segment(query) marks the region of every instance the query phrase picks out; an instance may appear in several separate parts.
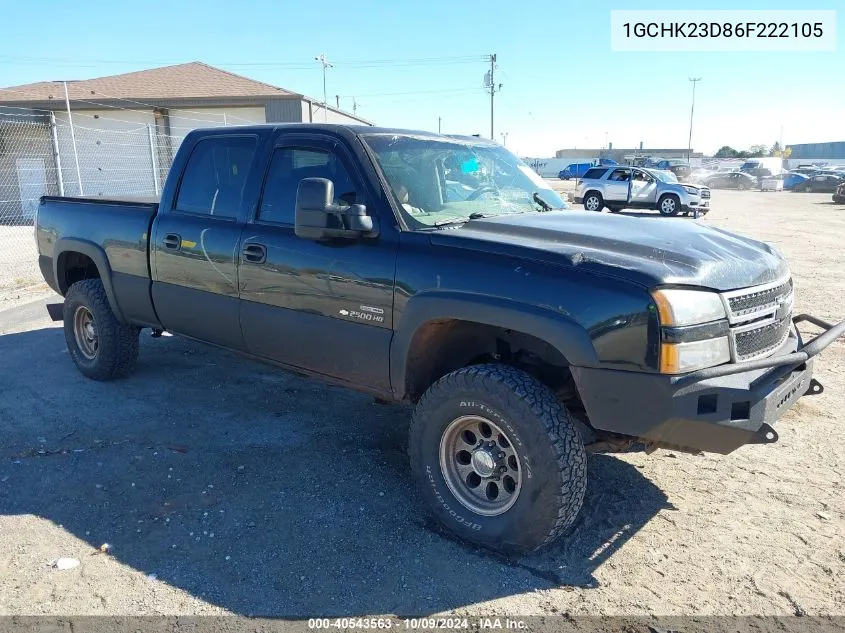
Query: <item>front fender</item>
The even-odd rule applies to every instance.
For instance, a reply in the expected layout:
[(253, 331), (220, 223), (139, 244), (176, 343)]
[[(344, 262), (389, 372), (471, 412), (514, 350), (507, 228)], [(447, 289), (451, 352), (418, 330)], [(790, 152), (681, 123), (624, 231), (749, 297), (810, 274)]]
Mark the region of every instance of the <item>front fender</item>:
[(448, 291), (431, 291), (415, 295), (407, 303), (392, 342), (390, 352), (391, 385), (397, 396), (404, 397), (407, 383), (409, 351), (415, 334), (428, 322), (447, 319), (453, 319), (508, 329), (535, 337), (551, 345), (564, 356), (570, 364), (585, 367), (596, 367), (600, 364), (596, 351), (586, 330), (566, 315), (536, 306), (514, 302), (503, 298)]
[(105, 252), (102, 247), (93, 242), (76, 238), (61, 238), (56, 241), (53, 253), (53, 273), (56, 285), (60, 290), (62, 295), (66, 294), (67, 288), (62, 285), (59, 268), (62, 253), (73, 252), (80, 253), (90, 258), (96, 265), (105, 290), (110, 307), (118, 321), (124, 322), (123, 316), (114, 294), (112, 271)]

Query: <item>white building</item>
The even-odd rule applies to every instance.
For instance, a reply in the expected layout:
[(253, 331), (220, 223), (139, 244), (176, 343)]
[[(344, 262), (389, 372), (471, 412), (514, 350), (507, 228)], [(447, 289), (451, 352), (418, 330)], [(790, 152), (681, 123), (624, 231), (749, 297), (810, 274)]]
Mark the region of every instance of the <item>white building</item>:
[(200, 63), (196, 62), (86, 80), (66, 82), (71, 113), (68, 117), (64, 82), (43, 82), (0, 89), (0, 224), (5, 218), (30, 219), (39, 195), (62, 193), (66, 195), (158, 195), (180, 141), (192, 128), (272, 122), (327, 122), (370, 124), (366, 120), (303, 95)]

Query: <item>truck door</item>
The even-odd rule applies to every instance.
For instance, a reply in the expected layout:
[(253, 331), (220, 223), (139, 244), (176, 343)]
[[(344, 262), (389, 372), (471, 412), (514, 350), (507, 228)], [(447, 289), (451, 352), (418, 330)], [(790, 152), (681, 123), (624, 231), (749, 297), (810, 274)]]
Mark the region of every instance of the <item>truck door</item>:
[(604, 199), (610, 201), (626, 201), (628, 194), (628, 181), (631, 176), (631, 168), (618, 168), (613, 170), (606, 180), (605, 188)]
[[(161, 210), (155, 222), (152, 242), (152, 295), (155, 308), (162, 324), (171, 331), (238, 350), (244, 347), (239, 318), (238, 275), (238, 248), (242, 227), (238, 220), (242, 208), (246, 182), (256, 155), (258, 139), (255, 135), (214, 134), (197, 140), (190, 153), (177, 190), (169, 199), (174, 201), (171, 208)], [(168, 199), (167, 190), (161, 200)]]
[(300, 238), (295, 235), (295, 201), (298, 184), (305, 177), (323, 177), (334, 182), (335, 202), (362, 203), (375, 215), (377, 202), (367, 197), (362, 175), (343, 146), (325, 137), (287, 133), (281, 137), (272, 151), (256, 213), (245, 226), (240, 248), (241, 266), (240, 271), (241, 325), (248, 352), (289, 365), (385, 391), (389, 391), (389, 350), (392, 333), (392, 300), (398, 242), (391, 223), (382, 221), (382, 234), (376, 239), (319, 241)]

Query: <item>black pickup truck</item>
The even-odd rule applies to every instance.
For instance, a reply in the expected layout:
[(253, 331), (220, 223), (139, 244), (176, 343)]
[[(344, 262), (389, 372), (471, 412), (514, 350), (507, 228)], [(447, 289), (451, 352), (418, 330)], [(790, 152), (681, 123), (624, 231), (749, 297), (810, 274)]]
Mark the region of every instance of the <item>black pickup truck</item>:
[[(445, 527), (470, 541), (508, 553), (528, 552), (550, 542), (575, 522), (586, 490), (586, 452), (627, 450), (633, 446), (728, 453), (745, 444), (777, 441), (772, 424), (801, 396), (822, 391), (812, 376), (814, 357), (845, 330), (806, 315), (792, 316), (793, 285), (786, 261), (769, 245), (689, 221), (666, 222), (574, 211), (527, 166), (501, 146), (488, 141), (393, 129), (302, 124), (196, 130), (187, 136), (178, 151), (159, 202), (43, 197), (37, 217), (38, 260), (45, 279), (65, 300), (51, 311), (63, 324), (71, 358), (82, 373), (100, 381), (130, 374), (138, 358), (140, 330), (167, 331), (234, 350), (258, 359), (370, 393), (379, 399), (414, 403), (409, 460), (423, 498)], [(804, 319), (826, 331), (805, 344), (794, 325)]]

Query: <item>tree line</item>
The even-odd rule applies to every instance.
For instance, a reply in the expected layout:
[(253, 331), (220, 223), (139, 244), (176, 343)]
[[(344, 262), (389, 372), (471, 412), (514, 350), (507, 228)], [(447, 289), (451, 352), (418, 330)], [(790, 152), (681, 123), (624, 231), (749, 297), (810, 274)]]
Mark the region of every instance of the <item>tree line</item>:
[(791, 149), (782, 150), (779, 142), (775, 142), (771, 147), (761, 144), (753, 145), (746, 150), (737, 150), (729, 146), (723, 146), (715, 153), (714, 157), (719, 158), (741, 158), (739, 159), (764, 157), (766, 156), (788, 158), (791, 153)]

